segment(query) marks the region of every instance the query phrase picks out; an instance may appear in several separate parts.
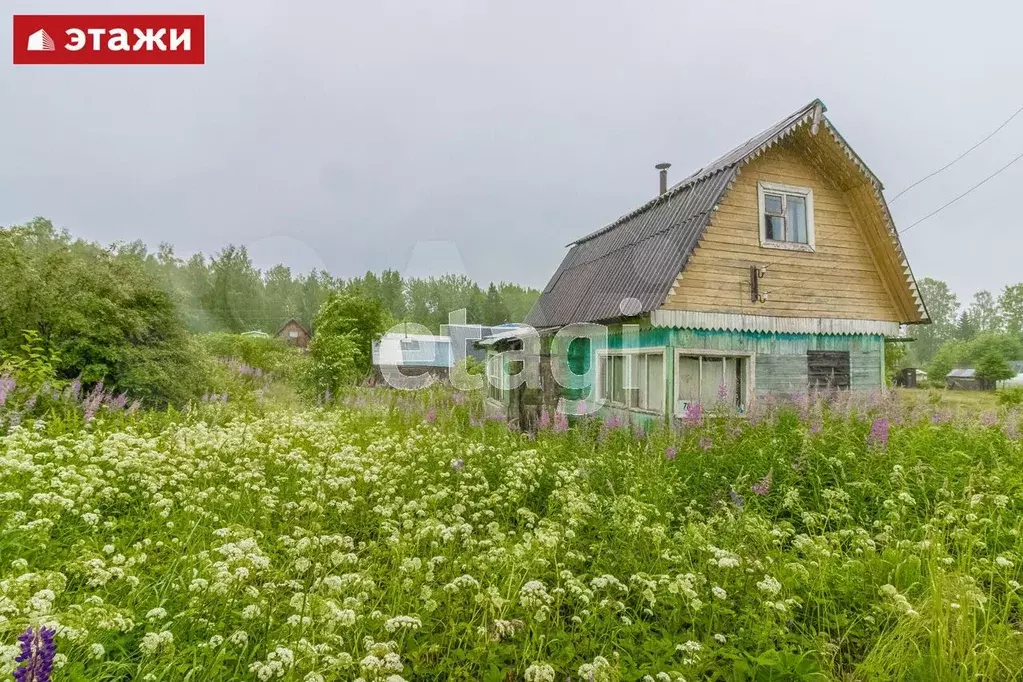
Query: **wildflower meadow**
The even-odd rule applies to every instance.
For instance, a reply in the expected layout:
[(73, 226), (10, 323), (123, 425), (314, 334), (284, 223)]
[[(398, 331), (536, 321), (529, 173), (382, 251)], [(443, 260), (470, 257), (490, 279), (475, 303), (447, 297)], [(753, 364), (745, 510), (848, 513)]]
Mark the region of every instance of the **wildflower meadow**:
[(362, 388), (305, 409), (207, 400), (181, 412), (129, 410), (91, 398), (89, 420), (20, 419), (0, 426), (0, 675), (19, 680), (344, 680), (629, 681), (738, 680), (1015, 679), (1023, 668), (1023, 603), (1020, 584), (1023, 460), (1016, 411), (969, 416), (880, 396), (771, 404), (743, 417), (697, 410), (675, 427), (640, 429), (616, 422), (546, 414), (534, 435), (485, 418), (478, 400), (436, 391), (419, 394)]

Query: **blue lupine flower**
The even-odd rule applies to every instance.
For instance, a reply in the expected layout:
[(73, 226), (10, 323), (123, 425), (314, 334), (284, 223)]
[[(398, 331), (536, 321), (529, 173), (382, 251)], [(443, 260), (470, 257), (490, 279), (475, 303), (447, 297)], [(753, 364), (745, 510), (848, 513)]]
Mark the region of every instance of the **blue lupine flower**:
[(16, 682), (51, 682), (51, 676), (56, 649), (54, 638), (55, 630), (44, 627), (36, 629), (29, 627), (18, 638), (21, 648), (20, 653), (14, 661), (19, 664), (13, 674)]

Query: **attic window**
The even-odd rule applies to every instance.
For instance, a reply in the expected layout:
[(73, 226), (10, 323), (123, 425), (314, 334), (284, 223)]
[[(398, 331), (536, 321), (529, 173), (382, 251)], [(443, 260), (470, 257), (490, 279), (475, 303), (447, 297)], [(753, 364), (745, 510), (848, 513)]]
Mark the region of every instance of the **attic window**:
[(760, 221), (760, 242), (762, 247), (810, 251), (814, 251), (813, 192), (810, 188), (763, 182), (758, 182), (758, 197)]

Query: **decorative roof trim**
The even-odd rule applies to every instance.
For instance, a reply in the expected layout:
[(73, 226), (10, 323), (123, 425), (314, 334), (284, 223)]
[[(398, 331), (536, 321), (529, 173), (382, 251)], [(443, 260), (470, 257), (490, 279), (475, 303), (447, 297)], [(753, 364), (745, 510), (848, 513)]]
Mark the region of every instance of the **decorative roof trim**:
[(916, 307), (921, 319), (918, 323), (930, 323), (930, 318), (911, 268), (889, 208), (883, 194), (884, 185), (873, 172), (851, 147), (833, 124), (826, 117), (822, 120), (834, 140), (845, 153), (848, 159), (855, 165), (871, 184), (872, 193), (882, 213), (882, 218), (890, 240), (897, 254)]
[(888, 337), (898, 336), (901, 325), (897, 322), (853, 319), (789, 317), (691, 311), (667, 310), (662, 309), (651, 312), (651, 325), (655, 327), (703, 329), (713, 330), (832, 335), (880, 335)]

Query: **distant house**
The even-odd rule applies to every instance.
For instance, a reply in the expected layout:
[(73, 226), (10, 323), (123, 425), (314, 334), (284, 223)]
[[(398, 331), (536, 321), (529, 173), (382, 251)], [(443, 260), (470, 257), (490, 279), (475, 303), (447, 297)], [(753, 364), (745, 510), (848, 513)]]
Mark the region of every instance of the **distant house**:
[(994, 387), (992, 381), (977, 378), (975, 368), (955, 368), (946, 375), (946, 387), (951, 390), (992, 390)]
[(374, 342), (372, 348), (373, 362), (378, 378), (382, 377), (381, 367), (397, 368), (403, 375), (412, 376), (429, 373), (441, 379), (446, 379), (454, 365), (466, 357), (473, 357), (482, 363), (486, 358), (486, 351), (476, 346), (477, 341), (493, 338), (517, 325), (486, 326), (475, 324), (441, 324), (441, 335), (435, 335), (400, 332), (390, 332)]
[(290, 318), (281, 328), (276, 334), (275, 338), (279, 339), (290, 345), (296, 346), (302, 349), (307, 349), (311, 336), (310, 332), (295, 318)]
[(1009, 379), (997, 382), (997, 388), (1005, 388), (1010, 387), (1023, 386), (1023, 361), (1010, 361), (1008, 364), (1017, 375)]
[[(692, 405), (729, 406), (743, 412), (757, 396), (801, 394), (814, 389), (879, 390), (884, 386), (885, 338), (900, 336), (902, 325), (930, 322), (884, 196), (881, 182), (826, 117), (824, 104), (816, 99), (674, 185), (667, 184), (667, 164), (659, 164), (660, 186), (657, 195), (610, 223), (573, 243), (525, 321), (540, 333), (537, 345), (526, 332), (530, 347), (539, 345), (540, 387), (523, 396), (499, 386), (490, 397), (509, 419), (526, 426), (578, 388), (548, 387), (547, 377), (565, 376), (564, 353), (552, 354), (553, 339), (560, 330), (575, 335), (576, 323), (598, 323), (608, 330), (605, 339), (568, 348), (567, 364), (595, 375), (587, 381), (587, 400), (596, 400), (601, 414), (641, 422), (684, 416)], [(495, 375), (513, 375), (521, 362), (498, 366), (519, 341), (506, 337), (484, 345), (495, 358), (487, 364)]]
[(408, 376), (415, 376), (429, 373), (440, 379), (447, 378), (454, 361), (449, 337), (423, 334), (396, 333), (391, 332), (372, 343), (372, 361), (378, 378), (382, 376), (381, 367), (394, 368)]

